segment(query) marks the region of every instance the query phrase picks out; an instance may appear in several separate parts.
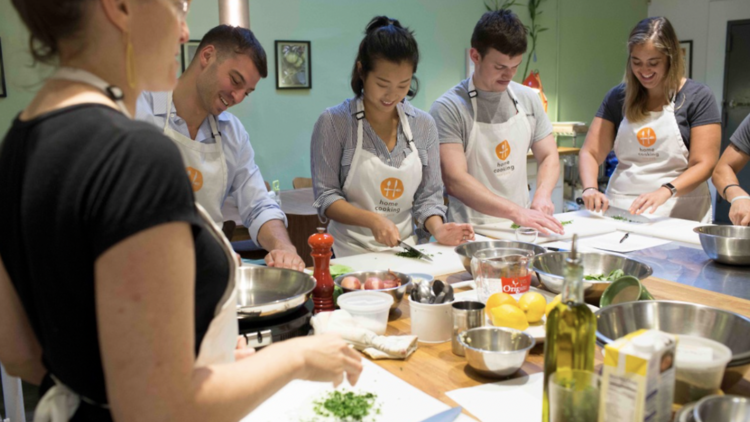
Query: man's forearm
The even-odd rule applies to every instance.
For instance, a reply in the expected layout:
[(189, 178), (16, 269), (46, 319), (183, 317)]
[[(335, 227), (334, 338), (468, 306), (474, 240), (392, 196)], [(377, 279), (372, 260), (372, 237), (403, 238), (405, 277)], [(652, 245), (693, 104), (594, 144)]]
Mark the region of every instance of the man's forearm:
[(262, 225), (258, 233), (258, 244), (268, 251), (277, 250), (281, 249), (296, 252), (296, 248), (292, 244), (286, 228), (281, 220), (272, 219)]
[(556, 154), (547, 156), (539, 165), (538, 170), (536, 191), (535, 196), (543, 198), (549, 199), (558, 181), (560, 168), (559, 158)]
[(448, 183), (448, 193), (462, 201), (465, 204), (475, 210), (488, 215), (497, 217), (513, 219), (520, 207), (512, 202), (495, 194), (468, 173), (458, 176)]

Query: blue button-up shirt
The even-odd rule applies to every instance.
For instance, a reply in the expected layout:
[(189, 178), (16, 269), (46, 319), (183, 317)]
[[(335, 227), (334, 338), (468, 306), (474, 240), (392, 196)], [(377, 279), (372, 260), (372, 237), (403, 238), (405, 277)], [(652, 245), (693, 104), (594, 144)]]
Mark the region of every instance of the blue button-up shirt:
[[(227, 184), (224, 200), (230, 195), (236, 200), (240, 216), (252, 239), (256, 240), (261, 226), (270, 220), (277, 219), (287, 224), (286, 217), (276, 202), (269, 197), (260, 170), (254, 161), (254, 152), (245, 129), (237, 117), (226, 111), (216, 117), (218, 129), (222, 136), (222, 147), (227, 166)], [(150, 122), (162, 129), (167, 115), (167, 92), (143, 92), (138, 99), (136, 109), (136, 119)], [(169, 124), (172, 129), (190, 138), (189, 130), (185, 121), (177, 115), (173, 104)], [(208, 144), (215, 143), (208, 120), (204, 119), (194, 141)]]

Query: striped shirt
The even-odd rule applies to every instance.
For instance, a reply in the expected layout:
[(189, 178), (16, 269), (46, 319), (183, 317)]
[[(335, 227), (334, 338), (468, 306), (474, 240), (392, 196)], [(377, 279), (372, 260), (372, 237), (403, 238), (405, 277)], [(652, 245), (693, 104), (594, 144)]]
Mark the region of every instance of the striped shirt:
[[(357, 142), (356, 99), (347, 99), (342, 103), (323, 112), (316, 123), (313, 131), (311, 143), (311, 166), (314, 192), (316, 199), (314, 203), (322, 220), (326, 219), (325, 212), (332, 203), (338, 200), (346, 200), (343, 190), (344, 183), (349, 173)], [(405, 99), (404, 111), (409, 123), (422, 166), (422, 180), (415, 194), (412, 212), (419, 228), (424, 228), (424, 223), (429, 216), (438, 215), (445, 221), (446, 208), (443, 202), (443, 187), (440, 164), (438, 136), (434, 120), (429, 114), (415, 108)], [(397, 133), (397, 141), (393, 151), (388, 151), (385, 143), (381, 140), (367, 121), (363, 118), (363, 149), (377, 156), (383, 163), (395, 168), (399, 168), (404, 159), (412, 152), (400, 124)]]

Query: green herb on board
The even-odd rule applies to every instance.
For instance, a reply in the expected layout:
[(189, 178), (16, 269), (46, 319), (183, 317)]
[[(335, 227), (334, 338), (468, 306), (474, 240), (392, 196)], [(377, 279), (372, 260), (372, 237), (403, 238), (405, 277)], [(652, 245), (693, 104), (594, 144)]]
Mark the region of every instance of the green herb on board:
[(585, 280), (594, 281), (614, 281), (624, 276), (624, 271), (620, 269), (615, 269), (605, 276), (604, 274), (585, 275), (584, 278)]
[(342, 392), (337, 390), (329, 393), (322, 398), (313, 402), (315, 413), (320, 416), (329, 417), (334, 416), (337, 420), (348, 421), (363, 421), (366, 416), (370, 415), (372, 411), (379, 413), (379, 408), (373, 409), (376, 403), (377, 396), (372, 393), (357, 394), (353, 392)]
[(511, 225), (511, 229), (517, 229), (521, 227), (520, 225), (514, 223), (514, 224)]
[[(415, 259), (420, 257), (420, 254), (415, 250), (411, 250), (404, 248), (404, 251), (398, 252), (397, 251), (396, 256), (408, 258), (413, 258)], [(432, 254), (425, 254), (423, 250), (419, 250), (425, 255), (431, 257), (434, 255)]]
[(632, 223), (641, 223), (621, 216), (611, 216), (610, 218), (620, 221), (622, 221)]
[(573, 220), (570, 220), (566, 221), (561, 221), (561, 225), (565, 226), (566, 225), (572, 224), (573, 222)]

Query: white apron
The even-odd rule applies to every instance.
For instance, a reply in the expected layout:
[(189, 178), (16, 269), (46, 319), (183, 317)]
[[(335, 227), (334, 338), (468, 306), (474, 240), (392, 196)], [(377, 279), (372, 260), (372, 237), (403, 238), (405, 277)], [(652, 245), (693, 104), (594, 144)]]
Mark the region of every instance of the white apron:
[(215, 143), (207, 144), (195, 141), (171, 128), (169, 124), (172, 108), (172, 92), (168, 93), (167, 100), (167, 113), (163, 129), (164, 133), (177, 145), (185, 164), (187, 173), (193, 189), (196, 201), (204, 207), (214, 222), (221, 228), (224, 220), (221, 209), (226, 194), (228, 178), (227, 164), (224, 156), (221, 135), (218, 130), (216, 119), (213, 115), (209, 115), (208, 119)]
[[(644, 121), (633, 123), (624, 118), (619, 127), (614, 144), (614, 150), (619, 162), (610, 180), (606, 193), (612, 206), (628, 210), (635, 199), (641, 194), (657, 190), (664, 184), (673, 181), (687, 169), (689, 152), (684, 143), (676, 120), (673, 100), (659, 112), (651, 112)], [(710, 223), (712, 218), (711, 198), (708, 184), (704, 183), (688, 194), (669, 199), (654, 212), (653, 216), (665, 216)]]
[[(356, 207), (383, 215), (393, 222), (398, 229), (402, 240), (414, 243), (413, 235), (412, 210), (415, 194), (422, 180), (422, 164), (415, 146), (408, 121), (404, 113), (402, 104), (396, 105), (402, 129), (410, 146), (411, 152), (403, 161), (398, 169), (383, 163), (378, 156), (363, 149), (363, 125), (364, 113), (361, 99), (357, 99), (357, 142), (351, 166), (343, 187), (343, 192), (348, 202)], [(389, 249), (384, 245), (376, 242), (370, 228), (342, 224), (331, 220), (328, 227), (329, 232), (334, 238), (334, 252), (337, 257), (341, 257)]]
[[(531, 139), (531, 129), (524, 109), (509, 86), (506, 90), (516, 105), (517, 113), (507, 121), (499, 124), (477, 122), (478, 111), (476, 98), (477, 93), (472, 76), (469, 80), (469, 95), (474, 113), (474, 123), (467, 142), (465, 154), (467, 162), (468, 173), (495, 194), (525, 208), (530, 207), (527, 171), (527, 154)], [(451, 195), (448, 210), (448, 221), (459, 223), (469, 223), (475, 226), (490, 224), (508, 220), (480, 213), (466, 205)]]
[[(237, 265), (231, 246), (221, 232), (212, 222), (208, 214), (200, 205), (196, 204), (199, 213), (211, 235), (220, 243), (229, 264), (229, 278), (226, 289), (215, 311), (215, 315), (208, 328), (200, 347), (198, 355), (195, 366), (205, 366), (211, 364), (226, 363), (234, 361), (234, 352), (238, 334), (236, 281)], [(52, 374), (55, 385), (48, 390), (40, 400), (35, 410), (34, 422), (67, 422), (76, 411), (82, 400), (99, 407), (109, 408), (108, 404), (99, 404), (70, 390)], [(80, 69), (60, 68), (51, 78), (77, 81), (90, 84), (100, 89), (109, 95), (116, 103), (122, 112), (130, 117), (122, 101), (122, 92), (117, 87), (111, 86), (94, 75)]]

